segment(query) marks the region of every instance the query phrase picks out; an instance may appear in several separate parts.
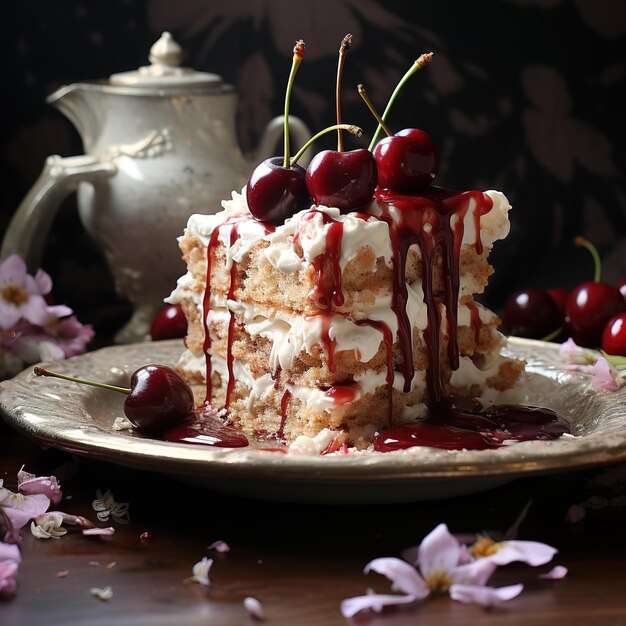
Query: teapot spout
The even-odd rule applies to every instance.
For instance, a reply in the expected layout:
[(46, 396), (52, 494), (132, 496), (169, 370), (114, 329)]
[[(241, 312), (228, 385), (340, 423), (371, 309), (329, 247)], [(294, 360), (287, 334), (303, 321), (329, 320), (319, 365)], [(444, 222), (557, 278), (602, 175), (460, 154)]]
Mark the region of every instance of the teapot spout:
[(102, 129), (104, 121), (103, 93), (96, 84), (76, 83), (62, 87), (47, 97), (46, 101), (66, 116), (76, 128), (82, 139), (86, 152), (90, 151)]

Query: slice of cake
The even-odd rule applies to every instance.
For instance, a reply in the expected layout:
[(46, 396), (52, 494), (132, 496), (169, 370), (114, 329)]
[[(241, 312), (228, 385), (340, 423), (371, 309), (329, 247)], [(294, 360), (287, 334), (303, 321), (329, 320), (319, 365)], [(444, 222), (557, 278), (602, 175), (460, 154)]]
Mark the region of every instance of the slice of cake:
[(441, 406), (451, 395), (474, 399), (484, 404), (519, 400), (519, 382), (524, 363), (500, 355), (505, 338), (496, 330), (500, 319), (473, 299), (484, 290), (492, 270), (487, 258), (493, 244), (507, 235), (509, 203), (501, 192), (453, 192), (433, 187), (410, 195), (381, 189), (363, 212), (342, 213), (336, 208), (312, 205), (275, 227), (252, 218), (243, 195), (234, 192), (217, 215), (192, 215), (179, 242), (188, 269), (168, 301), (181, 304), (188, 320), (188, 337), (177, 369), (191, 382), (197, 403), (225, 409), (225, 420), (253, 436), (290, 442), (300, 435), (314, 436), (325, 428), (343, 432), (350, 444), (363, 449), (382, 428), (423, 418), (431, 406)]

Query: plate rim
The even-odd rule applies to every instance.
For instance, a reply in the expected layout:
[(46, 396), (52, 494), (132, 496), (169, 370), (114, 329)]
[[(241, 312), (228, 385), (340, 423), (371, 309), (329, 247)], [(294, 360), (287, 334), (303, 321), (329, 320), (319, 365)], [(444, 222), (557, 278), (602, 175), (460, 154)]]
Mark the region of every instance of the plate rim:
[[(476, 451), (446, 451), (429, 449), (429, 455), (436, 458), (425, 465), (420, 465), (420, 452), (367, 453), (343, 456), (302, 456), (278, 454), (245, 448), (227, 449), (161, 441), (103, 428), (94, 422), (91, 428), (76, 428), (76, 419), (66, 418), (62, 424), (55, 424), (27, 406), (17, 406), (10, 401), (17, 388), (34, 390), (34, 375), (30, 366), (11, 380), (0, 382), (0, 413), (8, 424), (40, 444), (61, 449), (74, 454), (120, 465), (189, 476), (221, 477), (227, 479), (250, 478), (251, 468), (264, 470), (255, 474), (256, 479), (293, 483), (300, 481), (321, 484), (331, 481), (345, 484), (366, 481), (373, 484), (401, 483), (405, 481), (448, 481), (503, 476), (514, 477), (583, 469), (626, 461), (626, 434), (612, 437), (602, 445), (581, 450), (560, 440), (544, 442), (521, 442), (512, 446), (518, 454), (507, 453), (507, 449)], [(129, 374), (133, 369), (153, 360), (146, 360), (145, 354), (162, 353), (173, 357), (182, 351), (182, 343), (179, 339), (104, 347), (88, 353), (45, 365), (62, 371), (90, 365), (109, 359), (113, 362), (124, 362), (120, 355), (132, 353), (135, 364), (126, 363), (120, 370)], [(525, 347), (558, 352), (558, 344), (518, 338), (509, 338), (508, 348), (513, 350)], [(83, 399), (91, 398), (94, 388), (88, 387), (74, 394)], [(547, 456), (536, 451), (555, 447), (563, 449)], [(54, 380), (37, 378), (39, 392), (47, 382)], [(155, 459), (161, 467), (161, 471), (154, 467)]]

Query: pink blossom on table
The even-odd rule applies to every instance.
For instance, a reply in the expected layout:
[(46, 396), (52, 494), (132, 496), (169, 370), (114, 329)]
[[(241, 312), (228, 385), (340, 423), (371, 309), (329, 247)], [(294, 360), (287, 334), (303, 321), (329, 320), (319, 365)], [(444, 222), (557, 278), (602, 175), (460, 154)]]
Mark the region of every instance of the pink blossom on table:
[(18, 530), (28, 523), (32, 519), (44, 513), (48, 508), (50, 504), (49, 498), (43, 494), (39, 494), (27, 495), (10, 491), (2, 486), (2, 481), (0, 478), (0, 506), (10, 522), (14, 530)]
[[(43, 326), (46, 333), (56, 344), (63, 352), (65, 357), (68, 357), (84, 353), (88, 344), (93, 338), (95, 334), (92, 326), (88, 324), (83, 324), (73, 315), (61, 319), (61, 316), (57, 317), (53, 317)], [(67, 309), (70, 315), (71, 309)]]
[(63, 495), (57, 480), (55, 476), (38, 476), (25, 471), (22, 467), (18, 472), (18, 491), (27, 495), (31, 495), (40, 493), (46, 495), (54, 505), (61, 503)]
[(21, 555), (17, 545), (0, 542), (0, 598), (6, 598), (14, 594), (17, 587), (17, 575), (21, 559)]
[(50, 292), (52, 285), (51, 277), (41, 269), (37, 271), (34, 277), (28, 274), (25, 262), (17, 254), (12, 254), (0, 263), (0, 328), (8, 330), (23, 319), (34, 324), (41, 324), (45, 322), (47, 313), (47, 305), (43, 296)]
[(455, 600), (465, 603), (478, 604), (487, 607), (496, 606), (517, 596), (523, 591), (523, 584), (516, 584), (499, 588), (495, 588), (477, 585), (457, 584), (453, 584), (450, 588), (450, 597)]
[(557, 565), (552, 568), (552, 569), (545, 573), (539, 575), (538, 578), (542, 579), (551, 580), (558, 580), (564, 578), (568, 574), (568, 570), (565, 566)]
[(621, 385), (617, 380), (617, 372), (604, 357), (599, 357), (591, 367), (591, 372), (593, 375), (592, 384), (595, 388), (608, 391), (617, 391)]
[(217, 540), (208, 546), (207, 549), (214, 550), (219, 553), (228, 553), (230, 550), (230, 546), (225, 542), (221, 540)]

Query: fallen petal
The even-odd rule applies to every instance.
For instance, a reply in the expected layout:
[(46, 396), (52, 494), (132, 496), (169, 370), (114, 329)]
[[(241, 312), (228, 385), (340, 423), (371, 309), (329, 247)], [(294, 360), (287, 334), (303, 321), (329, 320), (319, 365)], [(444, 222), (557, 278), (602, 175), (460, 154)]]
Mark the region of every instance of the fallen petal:
[(110, 600), (113, 596), (113, 591), (111, 586), (106, 586), (108, 587), (102, 588), (93, 587), (90, 589), (90, 593), (102, 601), (106, 601)]
[(399, 591), (410, 595), (415, 599), (423, 599), (429, 595), (429, 589), (422, 578), (413, 566), (400, 559), (393, 557), (382, 557), (374, 560), (367, 564), (363, 572), (367, 574), (371, 571), (384, 575), (392, 582), (392, 590)]
[(591, 372), (593, 373), (592, 384), (595, 388), (608, 391), (617, 391), (620, 387), (616, 380), (616, 372), (615, 371), (604, 357), (600, 357), (592, 367)]
[(265, 619), (265, 617), (262, 604), (255, 598), (251, 597), (246, 597), (243, 601), (243, 605), (250, 615), (254, 618), (261, 621)]
[(230, 546), (225, 542), (221, 540), (218, 540), (209, 545), (207, 549), (214, 550), (219, 553), (226, 553), (230, 551)]
[(537, 577), (541, 579), (554, 580), (558, 580), (564, 578), (568, 573), (568, 569), (563, 566), (558, 565), (554, 567), (548, 572), (540, 575)]
[(350, 618), (362, 611), (371, 610), (375, 612), (381, 612), (385, 606), (397, 606), (412, 603), (418, 599), (411, 595), (402, 595), (380, 594), (371, 593), (363, 596), (359, 596), (346, 599), (341, 602), (341, 609), (342, 615), (346, 618)]
[(103, 528), (97, 527), (90, 528), (83, 528), (81, 532), (85, 536), (111, 536), (115, 534), (115, 529), (112, 527)]
[[(39, 494), (43, 494), (47, 496), (54, 505), (59, 504), (62, 499), (62, 492), (55, 476), (45, 476), (39, 477), (20, 471), (18, 474), (18, 489), (21, 493), (29, 495)], [(20, 480), (20, 474), (22, 474), (22, 480)], [(28, 475), (28, 479), (23, 477)]]
[(523, 584), (518, 584), (497, 588), (475, 585), (453, 584), (450, 588), (450, 597), (455, 600), (465, 603), (471, 603), (489, 607), (514, 598), (522, 592), (523, 588)]

